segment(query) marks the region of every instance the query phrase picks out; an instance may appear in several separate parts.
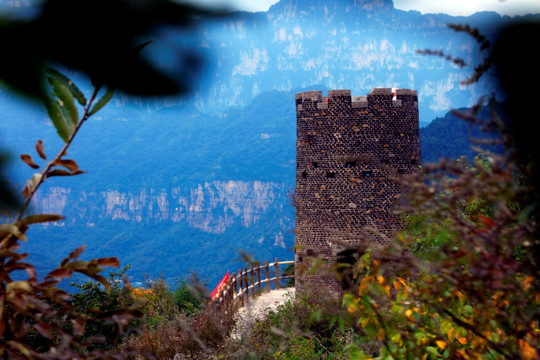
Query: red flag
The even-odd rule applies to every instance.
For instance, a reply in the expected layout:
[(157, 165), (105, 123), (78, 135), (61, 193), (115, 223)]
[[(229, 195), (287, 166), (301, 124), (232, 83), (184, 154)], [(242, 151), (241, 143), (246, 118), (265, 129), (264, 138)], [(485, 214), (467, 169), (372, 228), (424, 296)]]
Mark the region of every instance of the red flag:
[(218, 295), (220, 291), (229, 279), (229, 272), (228, 270), (226, 274), (224, 277), (219, 283), (216, 287), (211, 294), (211, 298), (212, 300)]

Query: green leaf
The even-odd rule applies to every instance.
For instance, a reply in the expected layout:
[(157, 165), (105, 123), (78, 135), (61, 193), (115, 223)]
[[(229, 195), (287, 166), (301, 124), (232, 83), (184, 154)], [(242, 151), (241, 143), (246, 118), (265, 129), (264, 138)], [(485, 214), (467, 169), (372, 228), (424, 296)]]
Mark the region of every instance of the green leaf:
[(69, 119), (66, 119), (65, 112), (61, 108), (59, 104), (53, 99), (47, 96), (45, 104), (47, 109), (48, 114), (52, 121), (56, 129), (59, 136), (66, 142), (69, 140), (69, 136), (68, 123)]
[[(78, 112), (77, 108), (75, 104), (75, 100), (69, 88), (55, 78), (53, 77), (49, 77), (48, 80), (51, 85), (53, 89), (54, 94), (58, 97), (59, 101), (59, 105), (64, 108), (72, 123), (75, 127), (78, 123)], [(72, 132), (70, 130), (70, 135)]]
[(114, 90), (110, 88), (108, 88), (106, 92), (96, 103), (93, 107), (88, 114), (89, 117), (97, 112), (107, 104), (111, 99), (114, 94)]
[(46, 70), (48, 75), (52, 78), (57, 80), (63, 84), (69, 89), (71, 93), (77, 100), (81, 106), (86, 106), (87, 101), (84, 95), (74, 83), (66, 76), (54, 69), (50, 68)]
[(438, 351), (437, 348), (431, 346), (427, 346), (425, 349), (427, 353), (435, 357), (439, 357), (440, 356)]

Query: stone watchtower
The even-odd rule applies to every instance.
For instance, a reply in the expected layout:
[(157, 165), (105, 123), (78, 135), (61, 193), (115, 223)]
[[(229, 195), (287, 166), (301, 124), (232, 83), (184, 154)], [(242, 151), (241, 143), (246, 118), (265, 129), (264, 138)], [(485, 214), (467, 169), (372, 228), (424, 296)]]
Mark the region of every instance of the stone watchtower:
[(344, 249), (368, 243), (387, 243), (394, 231), (399, 230), (399, 220), (392, 212), (393, 205), (407, 189), (396, 180), (418, 170), (421, 162), (417, 92), (413, 90), (399, 89), (394, 92), (389, 88), (374, 89), (366, 96), (351, 96), (350, 90), (330, 90), (327, 97), (322, 96), (322, 91), (311, 91), (296, 94), (297, 120), (297, 159), (295, 204), (296, 208), (295, 249), (296, 286), (299, 291), (308, 284), (316, 286), (323, 285), (339, 292), (342, 286), (336, 281), (326, 277), (319, 272), (314, 274), (302, 271), (308, 257), (316, 256), (329, 263)]

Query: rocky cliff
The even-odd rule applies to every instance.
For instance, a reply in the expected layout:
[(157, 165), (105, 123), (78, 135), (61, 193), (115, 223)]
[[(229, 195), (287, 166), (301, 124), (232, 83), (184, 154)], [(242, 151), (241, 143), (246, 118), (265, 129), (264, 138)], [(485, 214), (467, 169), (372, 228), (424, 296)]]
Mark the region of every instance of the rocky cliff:
[(231, 181), (215, 181), (202, 183), (192, 187), (184, 186), (123, 192), (115, 189), (88, 191), (75, 191), (70, 188), (54, 186), (38, 193), (31, 204), (35, 212), (42, 213), (63, 214), (67, 219), (54, 225), (59, 226), (76, 223), (92, 226), (102, 220), (123, 220), (139, 223), (157, 223), (162, 221), (185, 222), (191, 227), (210, 233), (221, 234), (237, 222), (247, 229), (257, 222), (270, 207), (282, 213), (288, 210), (287, 193), (290, 189), (283, 183), (252, 181)]

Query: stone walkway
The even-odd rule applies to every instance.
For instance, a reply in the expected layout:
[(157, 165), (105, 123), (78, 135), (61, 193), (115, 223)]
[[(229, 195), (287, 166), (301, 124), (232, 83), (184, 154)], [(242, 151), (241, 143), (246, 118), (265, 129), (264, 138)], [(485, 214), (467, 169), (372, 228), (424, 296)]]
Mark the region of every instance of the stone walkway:
[(279, 305), (283, 304), (288, 300), (294, 297), (295, 292), (295, 288), (285, 288), (283, 289), (275, 290), (263, 294), (254, 300), (250, 300), (247, 306), (238, 309), (235, 319), (236, 325), (234, 329), (231, 333), (231, 338), (236, 339), (240, 339), (243, 335), (248, 334), (251, 329), (257, 320), (263, 319), (266, 314), (271, 310), (276, 309)]

